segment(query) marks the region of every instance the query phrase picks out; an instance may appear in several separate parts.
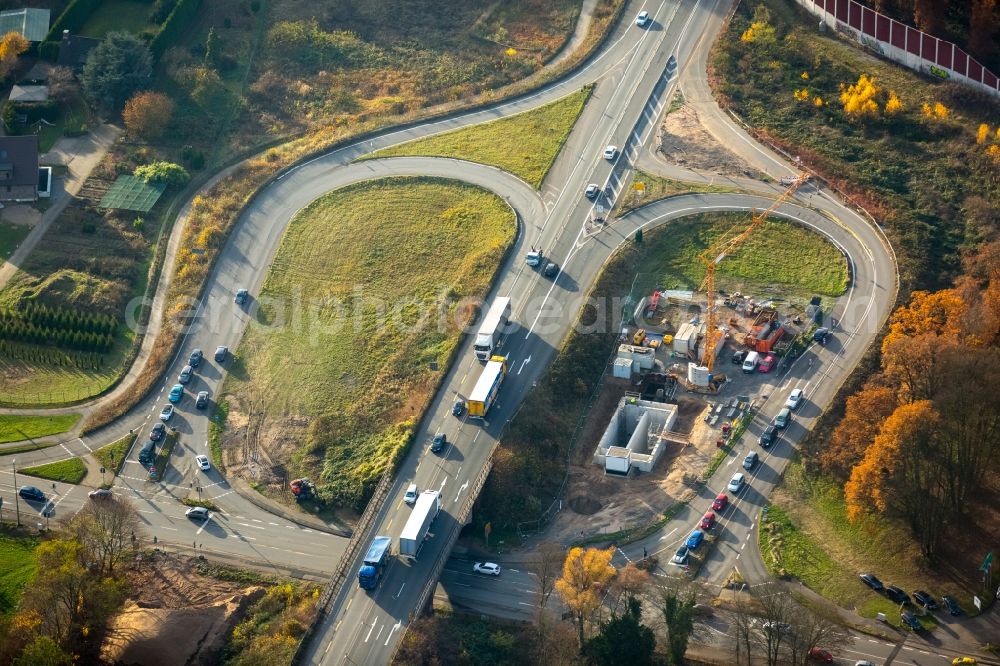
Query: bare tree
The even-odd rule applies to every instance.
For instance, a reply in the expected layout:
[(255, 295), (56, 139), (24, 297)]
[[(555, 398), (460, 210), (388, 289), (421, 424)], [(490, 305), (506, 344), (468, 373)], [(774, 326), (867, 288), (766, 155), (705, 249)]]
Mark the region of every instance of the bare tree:
[(544, 607), (554, 588), (555, 581), (561, 573), (566, 553), (565, 549), (559, 544), (551, 541), (544, 541), (537, 546), (535, 558), (528, 563), (528, 568), (537, 576), (539, 585), (538, 598), (538, 607)]
[(790, 622), (791, 627), (788, 632), (788, 645), (792, 666), (806, 666), (809, 662), (809, 651), (816, 647), (841, 647), (854, 642), (849, 633), (843, 626), (823, 617), (819, 616), (807, 609), (802, 609), (795, 614)]
[(756, 623), (756, 619), (753, 614), (755, 602), (745, 589), (737, 591), (734, 587), (732, 600), (727, 603), (732, 612), (732, 629), (731, 636), (733, 640), (734, 656), (734, 663), (738, 666), (751, 663), (754, 644), (754, 630)]
[(694, 630), (694, 608), (696, 599), (694, 590), (689, 587), (683, 588), (665, 586), (657, 588), (651, 599), (652, 603), (660, 611), (665, 627), (665, 645), (671, 664), (682, 664), (689, 640)]
[(126, 557), (130, 555), (143, 535), (141, 522), (138, 513), (129, 501), (123, 500), (106, 499), (89, 503), (69, 521), (68, 528), (82, 548), (80, 555), (86, 559), (86, 566), (96, 568), (100, 575), (113, 575), (116, 566)]
[(78, 93), (80, 88), (71, 69), (67, 67), (55, 67), (50, 70), (48, 77), (49, 96), (56, 101), (62, 103), (67, 101)]
[(788, 593), (780, 585), (769, 583), (757, 588), (755, 595), (761, 610), (761, 631), (755, 634), (757, 640), (765, 652), (768, 666), (777, 666), (781, 660), (782, 647), (786, 642), (790, 633), (792, 621), (797, 611)]

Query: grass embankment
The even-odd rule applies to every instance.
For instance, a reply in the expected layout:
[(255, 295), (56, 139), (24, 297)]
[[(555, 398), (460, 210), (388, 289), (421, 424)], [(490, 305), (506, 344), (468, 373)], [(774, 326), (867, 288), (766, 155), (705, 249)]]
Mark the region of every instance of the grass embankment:
[[(821, 595), (847, 609), (856, 609), (863, 617), (874, 617), (879, 612), (885, 613), (890, 622), (899, 626), (898, 605), (863, 585), (858, 578), (859, 573), (870, 572), (881, 578), (885, 584), (895, 584), (906, 590), (925, 589), (935, 595), (950, 594), (961, 602), (970, 598), (972, 590), (964, 590), (951, 581), (944, 581), (922, 566), (919, 548), (912, 540), (906, 527), (891, 519), (869, 517), (852, 524), (846, 518), (842, 487), (827, 479), (808, 478), (799, 462), (793, 462), (785, 471), (783, 490), (788, 494), (778, 494), (763, 521), (759, 539), (764, 561), (775, 575), (793, 576)], [(932, 627), (934, 622), (929, 617), (921, 619), (925, 626)], [(975, 615), (974, 608), (968, 607), (966, 611)], [(928, 580), (939, 581), (932, 585)]]
[[(267, 422), (281, 432), (282, 441), (296, 444), (269, 450), (270, 459), (287, 466), (288, 479), (304, 475), (320, 481), (319, 495), (331, 504), (361, 507), (378, 476), (404, 454), (415, 426), (426, 407), (460, 337), (459, 323), (470, 313), (463, 299), (481, 299), (515, 233), (515, 216), (501, 198), (472, 186), (434, 178), (383, 179), (330, 192), (305, 208), (290, 224), (260, 295), (263, 325), (249, 328), (225, 387), (239, 402), (229, 401), (229, 412), (264, 409)], [(294, 325), (268, 326), (277, 321), (292, 322), (292, 316), (301, 317)], [(295, 302), (304, 304), (294, 316), (287, 307)]]
[(427, 156), (452, 157), (495, 166), (516, 175), (538, 188), (568, 137), (594, 86), (587, 86), (581, 90), (550, 104), (515, 116), (406, 143), (376, 152), (370, 157)]
[[(960, 269), (961, 252), (994, 230), (1000, 210), (1000, 180), (995, 177), (999, 165), (986, 151), (1000, 140), (994, 133), (1000, 118), (1000, 104), (967, 86), (931, 81), (906, 68), (878, 60), (858, 48), (815, 30), (815, 19), (787, 0), (767, 0), (763, 3), (742, 4), (724, 34), (717, 40), (711, 60), (718, 95), (748, 122), (818, 172), (859, 198), (887, 230), (897, 252), (903, 288), (934, 289), (948, 286)], [(840, 102), (840, 87), (855, 84), (864, 72), (873, 77), (881, 91), (873, 98), (878, 110), (871, 117), (847, 117)], [(764, 29), (748, 42), (742, 40), (758, 4), (768, 7), (777, 38), (769, 40)], [(884, 111), (891, 90), (898, 94), (903, 110), (892, 116)], [(933, 108), (940, 101), (947, 112), (929, 117), (922, 111), (924, 103)], [(988, 123), (991, 132), (984, 143), (976, 143), (979, 124)]]
[[(64, 432), (74, 427), (81, 417), (80, 414), (72, 413), (52, 416), (38, 416), (0, 415), (0, 443), (20, 441), (30, 438), (39, 438)], [(0, 449), (0, 455), (8, 452)], [(39, 447), (32, 447), (25, 450), (32, 450)]]
[(64, 460), (37, 466), (23, 468), (18, 470), (24, 474), (50, 480), (73, 484), (78, 484), (85, 476), (87, 472), (86, 466), (80, 458), (76, 457)]
[(229, 666), (257, 666), (261, 664), (290, 664), (299, 642), (316, 613), (316, 607), (320, 594), (319, 588), (304, 584), (286, 583), (269, 588), (263, 597), (249, 608), (245, 619), (236, 626), (225, 648), (223, 663)]
[[(714, 193), (737, 192), (737, 188), (727, 186), (710, 184), (689, 182), (666, 178), (645, 172), (637, 169), (630, 177), (626, 193), (620, 197), (618, 215), (623, 215), (641, 206), (673, 196), (695, 193)], [(640, 191), (635, 189), (636, 183), (640, 183), (645, 187)]]
[(144, 0), (102, 0), (80, 30), (79, 35), (101, 39), (105, 37), (107, 33), (115, 31), (124, 31), (139, 34), (148, 29), (152, 32), (158, 28), (154, 25), (149, 23), (148, 19), (152, 4)]
[(35, 575), (37, 567), (34, 551), (39, 542), (37, 538), (17, 535), (11, 533), (7, 531), (0, 531), (0, 560), (3, 564), (0, 568), (0, 621), (10, 616), (18, 607), (24, 587)]
[(119, 474), (124, 462), (128, 451), (138, 436), (137, 434), (129, 434), (112, 443), (98, 449), (93, 454), (98, 463), (114, 476)]
[(4, 222), (0, 222), (0, 260), (5, 260), (10, 257), (31, 230), (30, 226), (22, 224), (15, 224)]

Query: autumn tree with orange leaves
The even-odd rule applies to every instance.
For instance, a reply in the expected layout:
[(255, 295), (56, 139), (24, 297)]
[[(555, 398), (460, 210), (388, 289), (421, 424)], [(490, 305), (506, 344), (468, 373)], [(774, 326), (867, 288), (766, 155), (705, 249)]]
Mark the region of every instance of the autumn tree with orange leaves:
[(862, 460), (867, 449), (878, 434), (882, 423), (898, 406), (897, 389), (869, 381), (862, 390), (848, 398), (844, 416), (833, 432), (829, 442), (819, 456), (820, 465), (824, 472), (843, 480), (850, 476), (852, 468)]
[(570, 550), (564, 563), (562, 576), (555, 582), (555, 588), (571, 611), (577, 624), (581, 649), (585, 643), (585, 625), (599, 608), (603, 597), (616, 574), (616, 570), (611, 564), (614, 548), (603, 550), (592, 548), (585, 549), (577, 547)]
[(19, 32), (11, 31), (0, 37), (0, 79), (5, 79), (15, 67), (18, 57), (30, 48), (30, 42)]

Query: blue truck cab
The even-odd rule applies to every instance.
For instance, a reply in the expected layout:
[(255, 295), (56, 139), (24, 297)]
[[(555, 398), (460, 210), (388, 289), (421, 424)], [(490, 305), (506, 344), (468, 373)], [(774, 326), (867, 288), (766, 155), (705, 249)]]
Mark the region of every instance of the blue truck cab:
[(368, 550), (358, 574), (359, 585), (362, 589), (373, 590), (377, 588), (378, 584), (391, 557), (392, 538), (387, 536), (376, 536)]

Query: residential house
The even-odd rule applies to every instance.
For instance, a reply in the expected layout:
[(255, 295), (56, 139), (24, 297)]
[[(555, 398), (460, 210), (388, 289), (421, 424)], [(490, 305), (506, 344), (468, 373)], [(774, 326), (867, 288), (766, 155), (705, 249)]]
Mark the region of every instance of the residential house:
[(0, 137), (0, 201), (35, 201), (38, 197), (39, 169), (38, 137), (34, 135)]

